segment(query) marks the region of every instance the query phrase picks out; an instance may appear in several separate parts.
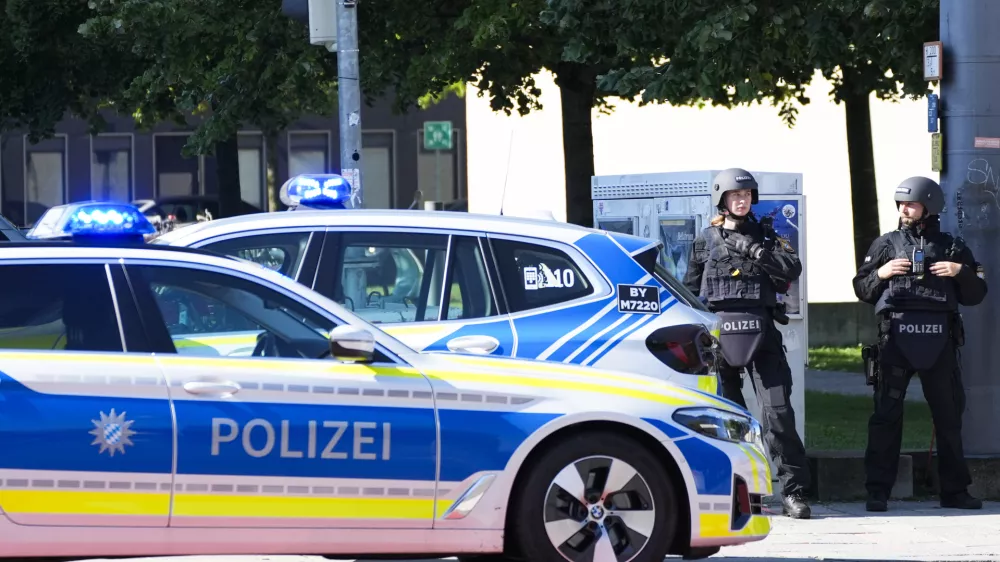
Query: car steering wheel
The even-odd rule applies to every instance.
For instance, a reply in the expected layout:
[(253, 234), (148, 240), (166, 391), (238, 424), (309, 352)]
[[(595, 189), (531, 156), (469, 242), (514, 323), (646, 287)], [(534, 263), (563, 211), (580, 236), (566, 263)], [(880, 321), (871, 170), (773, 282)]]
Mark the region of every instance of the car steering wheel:
[(251, 355), (254, 357), (280, 357), (277, 338), (269, 332), (265, 331), (258, 335), (255, 347)]

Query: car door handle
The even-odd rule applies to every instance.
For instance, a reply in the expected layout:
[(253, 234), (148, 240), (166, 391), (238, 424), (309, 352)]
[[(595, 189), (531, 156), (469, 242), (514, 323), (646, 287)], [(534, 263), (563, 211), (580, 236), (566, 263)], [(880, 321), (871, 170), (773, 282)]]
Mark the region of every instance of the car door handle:
[(200, 380), (198, 381), (189, 381), (184, 383), (183, 388), (189, 393), (199, 395), (210, 395), (233, 394), (239, 391), (241, 387), (238, 383), (231, 381), (212, 381)]
[(496, 338), (490, 336), (478, 335), (470, 335), (468, 336), (463, 336), (451, 339), (447, 343), (448, 351), (457, 352), (465, 352), (481, 354), (487, 354), (491, 353), (499, 347), (500, 343)]

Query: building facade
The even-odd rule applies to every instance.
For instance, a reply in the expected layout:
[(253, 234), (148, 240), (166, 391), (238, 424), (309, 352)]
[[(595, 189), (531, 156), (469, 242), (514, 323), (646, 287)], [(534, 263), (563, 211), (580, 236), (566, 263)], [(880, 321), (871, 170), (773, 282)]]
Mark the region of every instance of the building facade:
[[(57, 126), (55, 136), (32, 145), (24, 133), (16, 131), (0, 134), (0, 213), (19, 226), (32, 225), (50, 206), (86, 200), (129, 201), (177, 195), (211, 195), (219, 193), (214, 156), (183, 157), (181, 151), (192, 130), (164, 122), (148, 132), (137, 130), (131, 117), (108, 115), (108, 130), (96, 135), (88, 134), (86, 122), (68, 118)], [(386, 99), (362, 108), (363, 145), (362, 170), (365, 208), (406, 208), (412, 205), (419, 189), (421, 201), (453, 202), (467, 197), (465, 100), (451, 96), (427, 109), (394, 115)], [(243, 200), (261, 209), (268, 210), (267, 178), (269, 158), (274, 165), (273, 180), (278, 187), (291, 176), (303, 173), (337, 173), (340, 167), (338, 118), (334, 116), (305, 116), (269, 142), (260, 131), (249, 129), (239, 132), (240, 181)], [(428, 151), (423, 149), (423, 124), (427, 121), (451, 121), (453, 128), (452, 151)]]

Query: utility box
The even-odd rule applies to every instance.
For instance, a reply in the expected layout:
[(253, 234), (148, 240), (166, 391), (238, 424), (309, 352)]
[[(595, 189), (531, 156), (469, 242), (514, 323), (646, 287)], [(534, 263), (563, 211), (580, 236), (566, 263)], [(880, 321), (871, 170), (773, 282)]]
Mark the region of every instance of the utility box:
[[(710, 184), (720, 170), (695, 171), (599, 176), (592, 177), (594, 228), (636, 235), (664, 243), (659, 260), (666, 270), (681, 281), (685, 275), (693, 241), (717, 213), (711, 203)], [(799, 173), (760, 172), (751, 170), (759, 186), (759, 204), (752, 206), (756, 218), (772, 217), (774, 227), (779, 236), (786, 238), (799, 256), (803, 266), (803, 274), (792, 285), (787, 295), (777, 295), (787, 306), (789, 325), (776, 325), (782, 333), (793, 380), (792, 399), (798, 433), (805, 440), (804, 376), (808, 353), (808, 334), (807, 285), (804, 271), (807, 265), (805, 230), (805, 198), (802, 194), (803, 176)], [(744, 385), (744, 396), (752, 413), (760, 419), (760, 412), (752, 385), (748, 379)]]

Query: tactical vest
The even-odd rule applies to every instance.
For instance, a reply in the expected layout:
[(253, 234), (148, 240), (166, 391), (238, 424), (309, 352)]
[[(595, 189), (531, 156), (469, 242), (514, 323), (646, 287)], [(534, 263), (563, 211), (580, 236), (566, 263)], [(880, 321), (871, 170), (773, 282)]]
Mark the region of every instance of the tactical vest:
[[(929, 267), (934, 263), (940, 261), (952, 261), (948, 254), (952, 244), (952, 239), (950, 235), (942, 233), (931, 238), (924, 238), (923, 248), (924, 256), (924, 272), (922, 276), (912, 273), (892, 276), (875, 307), (875, 313), (898, 311), (957, 311), (957, 298), (953, 279), (932, 274)], [(892, 253), (888, 259), (904, 258), (912, 261), (914, 249), (920, 248), (920, 240), (908, 235), (899, 229), (887, 235), (892, 247)]]
[[(728, 247), (723, 238), (723, 226), (706, 228), (704, 232), (708, 253), (702, 277), (700, 294), (706, 298), (711, 308), (723, 310), (729, 308), (772, 307), (776, 304), (775, 292), (765, 271), (751, 258)], [(751, 233), (746, 233), (760, 243), (764, 242), (761, 236), (755, 236)]]

